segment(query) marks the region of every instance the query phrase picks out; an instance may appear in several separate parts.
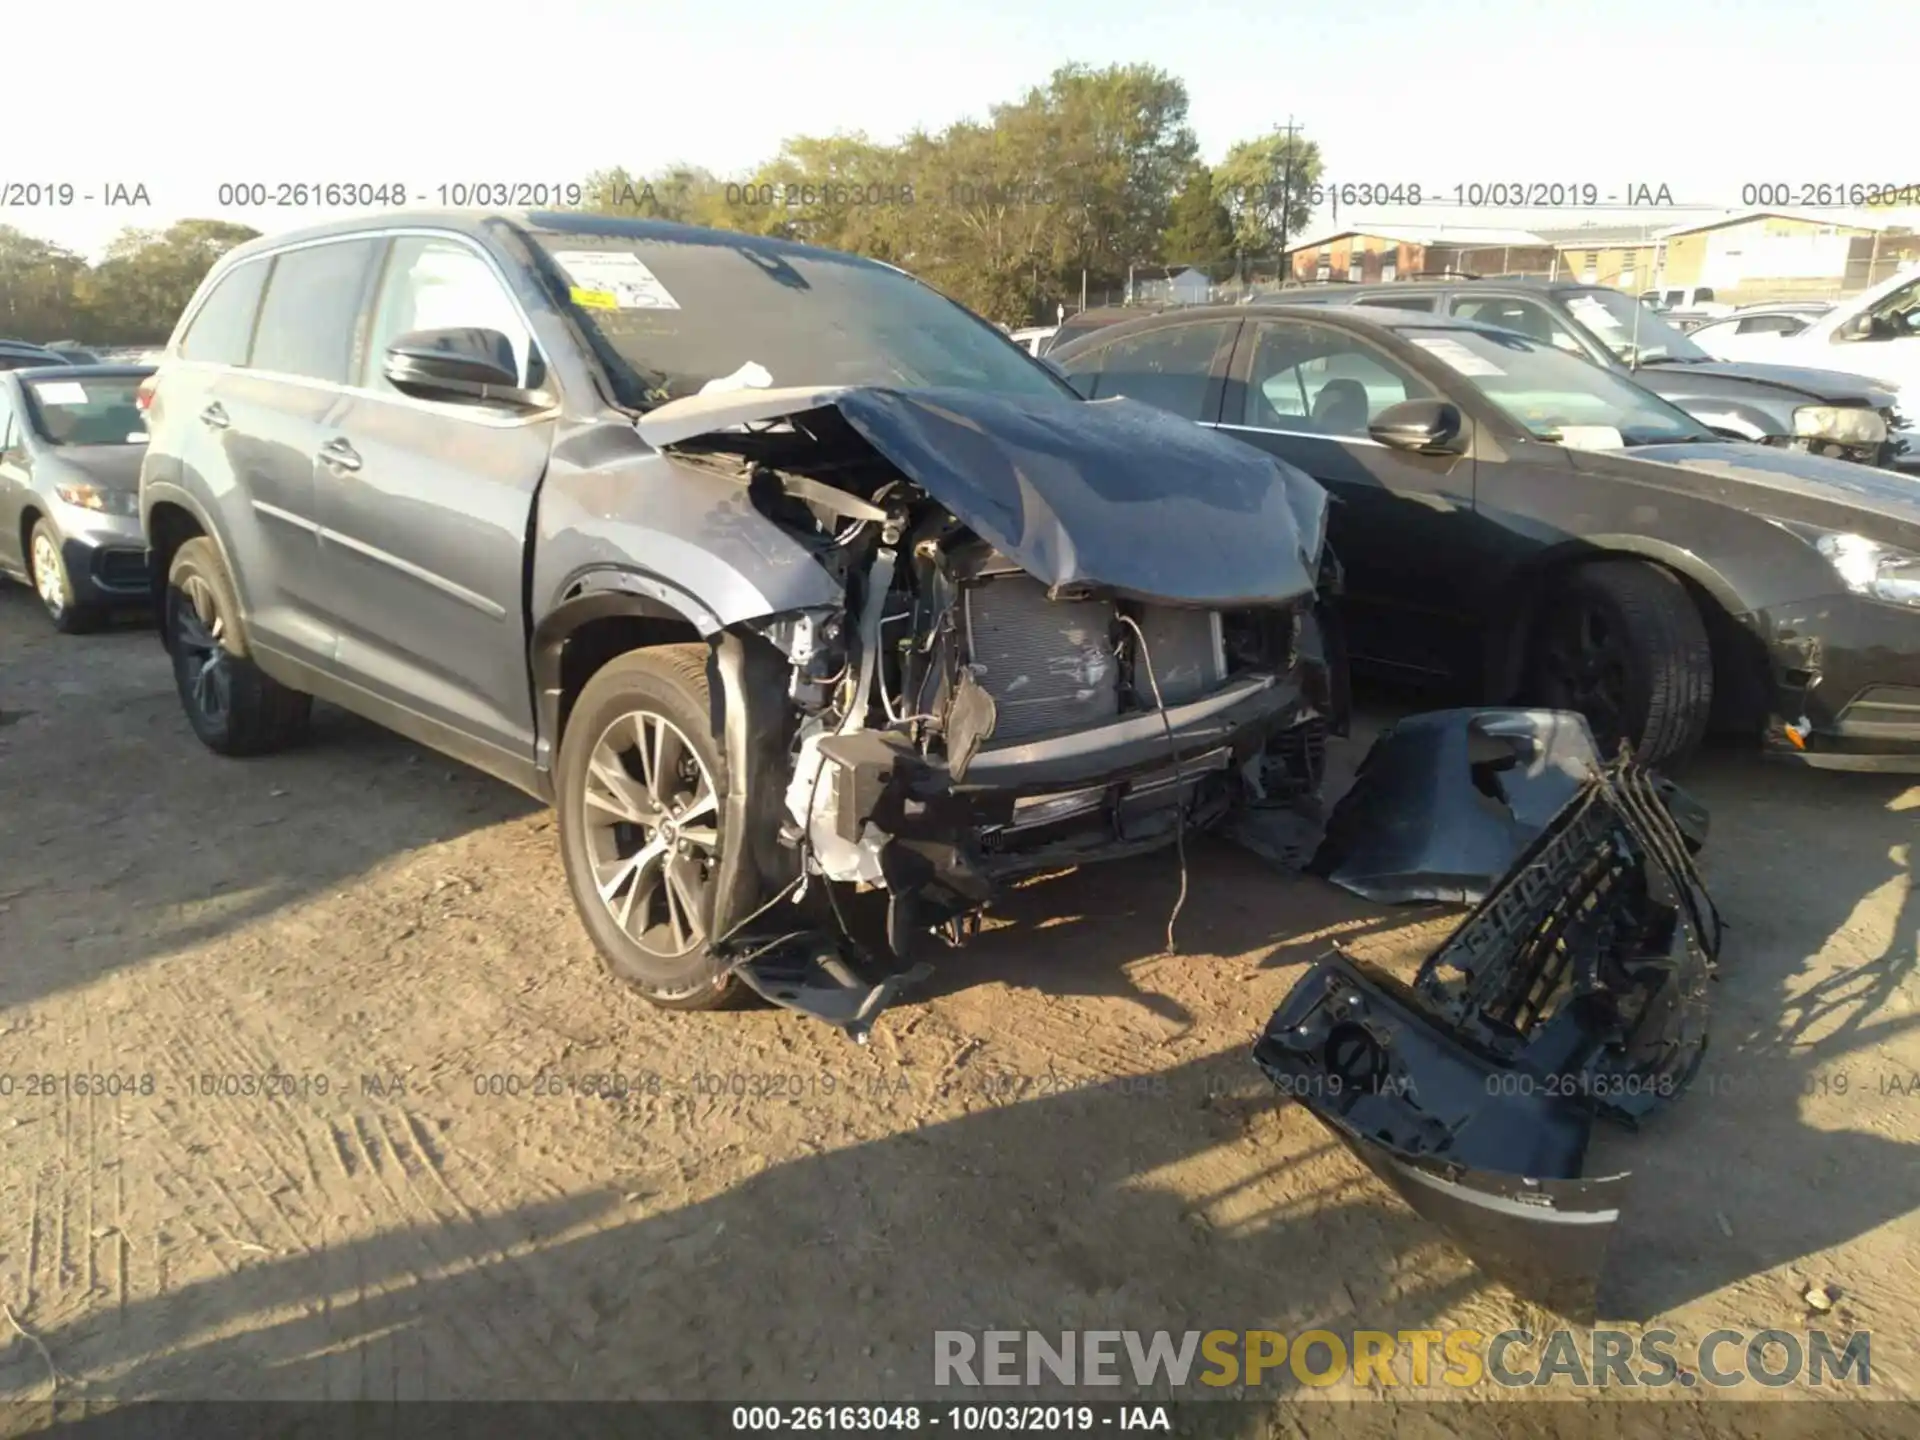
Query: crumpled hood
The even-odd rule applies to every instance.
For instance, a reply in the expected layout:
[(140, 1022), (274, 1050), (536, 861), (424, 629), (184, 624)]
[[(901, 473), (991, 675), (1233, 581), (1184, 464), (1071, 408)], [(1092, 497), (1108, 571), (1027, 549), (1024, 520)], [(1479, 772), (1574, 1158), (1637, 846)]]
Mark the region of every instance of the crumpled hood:
[(1307, 474), (1248, 446), (1139, 402), (1016, 399), (955, 389), (799, 388), (744, 390), (689, 397), (648, 412), (636, 426), (647, 443), (664, 448), (748, 424), (796, 417), (823, 407), (834, 407), (869, 445), (992, 546), (1050, 587), (1091, 587), (1167, 603), (1222, 608), (1281, 603), (1315, 592), (1326, 525), (1327, 495)]
[(1879, 410), (1896, 404), (1898, 394), (1884, 383), (1855, 374), (1824, 369), (1750, 361), (1698, 361), (1681, 364), (1643, 365), (1636, 379), (1659, 391), (1664, 380), (1683, 387), (1687, 377), (1708, 376), (1723, 380), (1747, 382), (1806, 397), (1806, 403), (1863, 404)]

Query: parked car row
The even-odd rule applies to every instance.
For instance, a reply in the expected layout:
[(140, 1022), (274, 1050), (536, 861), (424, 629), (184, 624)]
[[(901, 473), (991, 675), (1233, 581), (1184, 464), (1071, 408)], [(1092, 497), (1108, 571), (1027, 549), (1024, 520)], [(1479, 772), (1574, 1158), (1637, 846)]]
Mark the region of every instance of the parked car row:
[(1778, 755), (1833, 768), (1920, 768), (1920, 485), (1904, 475), (1761, 444), (1730, 441), (1641, 383), (1639, 373), (1580, 354), (1523, 297), (1470, 292), (1485, 303), (1443, 314), (1439, 286), (1428, 311), (1387, 303), (1196, 307), (1137, 319), (1092, 333), (1049, 357), (1088, 399), (1131, 396), (1239, 438), (1310, 474), (1331, 492), (1330, 542), (1346, 577), (1342, 605), (1353, 659), (1394, 672), (1462, 681), (1488, 703), (1541, 703), (1585, 713), (1603, 741), (1631, 740), (1651, 759), (1683, 758), (1714, 725), (1757, 735)]
[[(1495, 324), (1527, 334), (1620, 373), (1678, 405), (1717, 434), (1874, 465), (1920, 461), (1920, 445), (1909, 445), (1910, 418), (1900, 407), (1900, 386), (1843, 370), (1813, 369), (1798, 365), (1719, 361), (1663, 317), (1620, 291), (1601, 286), (1518, 277), (1456, 279), (1306, 286), (1283, 293), (1286, 303), (1401, 308)], [(1077, 335), (1140, 316), (1141, 311), (1117, 308), (1070, 318)], [(1887, 353), (1876, 349), (1869, 363), (1877, 363)], [(1059, 354), (1066, 345), (1057, 341), (1048, 354)], [(1920, 396), (1920, 375), (1913, 393)]]

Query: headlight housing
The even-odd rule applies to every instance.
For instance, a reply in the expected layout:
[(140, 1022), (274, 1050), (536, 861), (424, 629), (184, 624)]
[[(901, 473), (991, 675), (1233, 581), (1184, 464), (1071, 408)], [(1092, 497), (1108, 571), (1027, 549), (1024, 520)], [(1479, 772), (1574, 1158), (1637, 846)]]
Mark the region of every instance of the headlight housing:
[(1849, 445), (1879, 445), (1887, 439), (1888, 429), (1885, 419), (1876, 411), (1863, 406), (1842, 406), (1814, 405), (1798, 407), (1793, 414), (1794, 434), (1798, 437), (1823, 439)]
[(1845, 586), (1853, 592), (1890, 603), (1920, 607), (1920, 555), (1849, 533), (1819, 534), (1813, 544), (1833, 566)]
[(110, 488), (86, 483), (61, 483), (54, 486), (54, 493), (63, 503), (99, 513), (121, 516), (137, 516), (139, 512), (139, 497), (137, 492)]

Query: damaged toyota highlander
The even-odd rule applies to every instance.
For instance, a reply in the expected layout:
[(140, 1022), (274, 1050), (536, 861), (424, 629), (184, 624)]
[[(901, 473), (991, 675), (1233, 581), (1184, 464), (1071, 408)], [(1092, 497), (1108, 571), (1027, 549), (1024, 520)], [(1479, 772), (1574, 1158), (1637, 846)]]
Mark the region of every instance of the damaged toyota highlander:
[[(204, 282), (143, 395), (151, 433), (140, 495), (166, 643), (190, 724), (213, 751), (257, 755), (297, 740), (319, 695), (556, 803), (563, 863), (583, 922), (612, 972), (670, 1009), (713, 1009), (753, 991), (861, 1032), (907, 979), (923, 936), (959, 943), (1006, 880), (1035, 869), (1155, 849), (1253, 807), (1281, 807), (1317, 785), (1325, 734), (1342, 726), (1338, 647), (1320, 609), (1326, 493), (1294, 467), (1132, 401), (1088, 402), (990, 325), (897, 269), (857, 257), (732, 233), (573, 214), (364, 218), (256, 241), (231, 252)], [(885, 892), (874, 944), (856, 941), (836, 891), (850, 885)]]

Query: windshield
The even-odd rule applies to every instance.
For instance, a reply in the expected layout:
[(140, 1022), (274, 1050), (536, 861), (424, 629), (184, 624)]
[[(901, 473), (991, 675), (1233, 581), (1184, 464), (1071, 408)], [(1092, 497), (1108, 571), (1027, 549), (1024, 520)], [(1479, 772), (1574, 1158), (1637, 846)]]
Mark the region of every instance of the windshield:
[(143, 377), (110, 375), (63, 379), (41, 379), (27, 382), (28, 410), (34, 430), (47, 443), (58, 446), (146, 444), (148, 437), (144, 416), (136, 404), (135, 393)]
[(621, 404), (640, 410), (713, 388), (867, 385), (913, 388), (949, 387), (1015, 396), (1078, 400), (1073, 391), (1001, 331), (901, 272), (845, 254), (760, 248), (715, 232), (684, 238), (542, 228), (531, 236), (557, 271), (553, 278), (613, 378)]
[(1603, 287), (1563, 291), (1560, 297), (1573, 318), (1603, 343), (1618, 358), (1631, 364), (1637, 335), (1640, 363), (1665, 360), (1686, 362), (1710, 360), (1711, 356), (1652, 308), (1619, 291)]
[[(1541, 440), (1575, 443), (1575, 431), (1587, 426), (1618, 433), (1623, 445), (1632, 446), (1717, 439), (1684, 412), (1613, 371), (1540, 342), (1513, 333), (1462, 329), (1408, 329), (1402, 332), (1412, 342), (1445, 363), (1507, 415)], [(1607, 440), (1588, 431), (1579, 443), (1604, 448)]]

